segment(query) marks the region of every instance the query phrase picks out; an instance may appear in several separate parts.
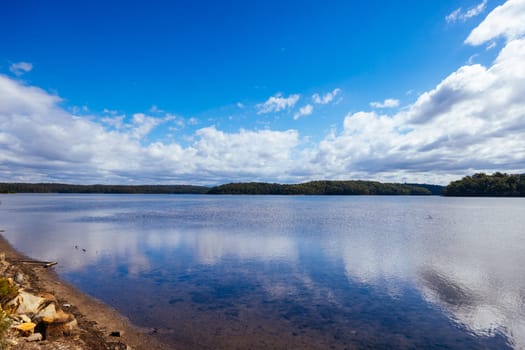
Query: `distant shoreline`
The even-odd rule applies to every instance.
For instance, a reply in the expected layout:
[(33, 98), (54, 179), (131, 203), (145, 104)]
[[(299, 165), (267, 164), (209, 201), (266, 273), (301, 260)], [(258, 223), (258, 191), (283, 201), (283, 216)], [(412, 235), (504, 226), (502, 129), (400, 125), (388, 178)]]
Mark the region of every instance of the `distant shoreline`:
[(83, 193), (132, 194), (201, 194), (208, 192), (209, 187), (188, 185), (98, 185), (100, 184), (90, 185), (64, 184), (59, 183), (0, 183), (0, 193), (66, 193), (79, 194)]
[(63, 193), (80, 194), (84, 193), (117, 194), (208, 194), (217, 195), (221, 194), (230, 195), (236, 194), (255, 195), (440, 195), (444, 187), (439, 185), (423, 184), (412, 184), (384, 183), (373, 181), (354, 180), (344, 181), (313, 181), (296, 184), (283, 184), (259, 182), (232, 183), (211, 187), (187, 185), (83, 185), (52, 183), (0, 183), (0, 193)]
[(453, 197), (525, 197), (525, 174), (509, 174), (497, 172), (491, 175), (479, 173), (451, 182), (446, 186), (430, 184), (410, 183), (384, 183), (376, 181), (354, 180), (321, 180), (295, 184), (285, 184), (261, 182), (243, 182), (223, 184), (211, 187), (190, 185), (85, 185), (50, 183), (0, 183), (0, 193), (62, 193), (81, 194), (85, 193), (108, 194), (177, 194), (242, 195), (336, 195), (344, 196), (361, 195), (439, 195)]

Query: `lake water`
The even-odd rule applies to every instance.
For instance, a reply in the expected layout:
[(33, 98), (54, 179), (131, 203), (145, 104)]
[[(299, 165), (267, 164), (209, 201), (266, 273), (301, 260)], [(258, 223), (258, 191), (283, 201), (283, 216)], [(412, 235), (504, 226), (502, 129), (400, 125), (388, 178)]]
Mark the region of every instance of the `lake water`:
[(225, 349), (269, 348), (290, 349), (398, 348), (403, 349), (525, 349), (525, 199), (414, 197), (373, 197), (148, 195), (0, 195), (0, 228), (5, 229), (4, 236), (19, 250), (37, 259), (58, 261), (57, 271), (62, 278), (116, 308), (138, 325), (149, 328), (154, 335), (178, 348)]

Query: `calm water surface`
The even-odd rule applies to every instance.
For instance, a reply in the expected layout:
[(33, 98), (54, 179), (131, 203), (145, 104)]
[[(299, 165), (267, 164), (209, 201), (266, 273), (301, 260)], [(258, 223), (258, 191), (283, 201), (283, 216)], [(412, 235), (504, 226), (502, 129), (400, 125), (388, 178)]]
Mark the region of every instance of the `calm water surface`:
[(147, 327), (160, 339), (179, 348), (223, 349), (242, 348), (335, 348), (382, 348), (525, 349), (525, 199), (409, 197), (211, 196), (146, 195), (0, 195), (0, 227), (6, 230), (4, 236), (18, 249), (36, 259), (57, 260), (60, 276), (90, 294), (114, 306), (138, 325)]

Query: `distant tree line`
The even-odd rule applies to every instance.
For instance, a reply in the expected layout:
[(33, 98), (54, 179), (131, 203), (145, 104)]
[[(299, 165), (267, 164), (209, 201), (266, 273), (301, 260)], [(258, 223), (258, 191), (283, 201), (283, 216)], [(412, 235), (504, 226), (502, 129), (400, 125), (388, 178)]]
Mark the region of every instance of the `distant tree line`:
[(403, 184), (387, 183), (383, 183), (371, 181), (363, 181), (357, 180), (355, 181), (315, 181), (298, 184), (284, 184), (253, 182), (247, 183), (234, 183), (226, 184), (214, 187), (209, 190), (207, 194), (251, 194), (280, 195), (432, 195), (432, 190), (420, 186)]
[(284, 184), (257, 182), (241, 183), (232, 183), (211, 187), (187, 185), (81, 185), (50, 183), (0, 183), (0, 193), (96, 193), (119, 194), (234, 194), (294, 195), (434, 195), (457, 196), (496, 196), (519, 197), (525, 196), (525, 174), (509, 174), (497, 172), (491, 175), (479, 173), (451, 182), (447, 187), (427, 184), (413, 184), (383, 183), (372, 181), (353, 180), (349, 181), (314, 181), (297, 184)]
[(451, 182), (444, 190), (443, 194), (446, 196), (496, 196), (517, 197), (521, 197), (525, 196), (525, 174), (509, 174), (497, 172), (491, 175), (483, 173), (478, 173), (471, 176), (466, 176), (460, 180)]
[(315, 181), (298, 184), (282, 184), (257, 182), (245, 183), (231, 183), (210, 188), (202, 186), (178, 185), (80, 185), (49, 183), (0, 183), (0, 193), (76, 193), (139, 194), (240, 194), (293, 195), (423, 195), (440, 194), (443, 186), (420, 184), (400, 184), (358, 180), (356, 181)]
[(206, 193), (209, 189), (209, 187), (185, 185), (79, 185), (50, 183), (0, 183), (0, 193), (85, 193), (128, 194), (201, 194)]

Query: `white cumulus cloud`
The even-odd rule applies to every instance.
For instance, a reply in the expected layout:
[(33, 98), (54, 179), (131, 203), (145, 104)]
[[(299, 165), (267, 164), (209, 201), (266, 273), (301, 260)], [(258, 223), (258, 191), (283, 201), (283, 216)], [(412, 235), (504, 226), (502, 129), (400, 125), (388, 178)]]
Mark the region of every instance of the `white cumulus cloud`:
[(271, 178), (279, 179), (291, 171), (294, 163), (294, 149), (299, 143), (299, 133), (293, 130), (281, 131), (263, 130), (259, 131), (241, 130), (236, 133), (226, 133), (213, 127), (202, 128), (196, 131), (190, 144), (185, 147), (176, 142), (168, 143), (156, 141), (148, 141), (144, 138), (156, 127), (173, 119), (168, 116), (164, 118), (155, 118), (142, 113), (135, 113), (126, 120), (126, 116), (114, 116), (98, 118), (94, 116), (76, 117), (59, 106), (61, 99), (37, 87), (29, 86), (0, 74), (0, 179), (7, 181), (61, 181), (77, 183), (120, 183), (132, 181), (144, 183), (158, 183), (178, 181), (196, 183), (213, 183), (227, 179), (236, 180), (244, 179)]
[(162, 122), (162, 120), (146, 115), (142, 113), (135, 113), (132, 118), (132, 136), (138, 139), (142, 138), (149, 134), (152, 130)]
[(470, 34), (465, 41), (467, 44), (474, 45), (480, 45), (498, 37), (503, 37), (509, 40), (517, 39), (525, 34), (525, 0), (508, 0), (508, 1), (494, 9)]
[(464, 21), (470, 18), (480, 15), (485, 9), (487, 2), (487, 0), (483, 0), (482, 2), (466, 11), (463, 11), (461, 7), (455, 10), (448, 15), (445, 18), (448, 23), (455, 22), (460, 20)]
[(313, 102), (317, 104), (327, 104), (333, 101), (333, 100), (341, 91), (341, 89), (337, 88), (336, 87), (333, 91), (329, 92), (322, 96), (317, 93), (313, 94), (312, 97)]
[(9, 70), (16, 75), (19, 76), (32, 70), (33, 66), (31, 63), (25, 62), (17, 62), (19, 63), (14, 63), (10, 65)]
[(399, 100), (395, 99), (386, 99), (382, 102), (371, 102), (370, 105), (371, 107), (376, 108), (394, 108), (399, 106)]
[(344, 118), (344, 130), (339, 134), (332, 134), (320, 143), (318, 149), (310, 155), (310, 169), (315, 172), (317, 164), (323, 164), (323, 170), (335, 173), (349, 172), (383, 174), (387, 176), (397, 173), (397, 178), (422, 173), (468, 174), (474, 171), (501, 171), (521, 172), (525, 171), (525, 101), (522, 97), (525, 93), (525, 65), (519, 63), (525, 61), (525, 38), (508, 43), (491, 66), (473, 65), (461, 67), (447, 77), (433, 89), (424, 93), (407, 109), (391, 115), (384, 115), (371, 112), (360, 112), (349, 114)]
[(313, 106), (310, 104), (304, 105), (306, 106), (301, 107), (297, 113), (295, 113), (293, 119), (296, 120), (304, 116), (308, 116), (308, 115), (312, 114), (313, 110)]
[(300, 98), (300, 94), (293, 94), (286, 97), (279, 93), (269, 98), (264, 103), (258, 104), (256, 106), (258, 110), (257, 114), (264, 114), (272, 112), (277, 112), (288, 109), (294, 106), (298, 102)]

